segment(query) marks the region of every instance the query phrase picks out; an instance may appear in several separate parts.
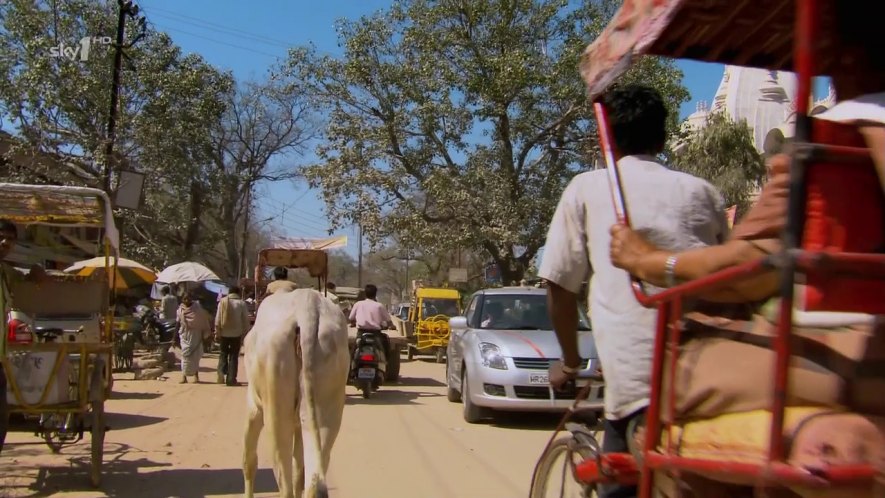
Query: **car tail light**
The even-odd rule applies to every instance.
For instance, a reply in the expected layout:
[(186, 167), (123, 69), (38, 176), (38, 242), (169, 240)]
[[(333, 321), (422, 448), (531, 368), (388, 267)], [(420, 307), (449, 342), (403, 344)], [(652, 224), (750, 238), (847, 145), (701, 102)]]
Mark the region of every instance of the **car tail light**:
[(360, 356), (360, 360), (363, 361), (375, 361), (375, 355), (373, 354), (363, 354)]
[(33, 341), (33, 334), (30, 327), (27, 323), (17, 319), (10, 319), (8, 323), (8, 331), (7, 338), (9, 343), (20, 344), (31, 344)]

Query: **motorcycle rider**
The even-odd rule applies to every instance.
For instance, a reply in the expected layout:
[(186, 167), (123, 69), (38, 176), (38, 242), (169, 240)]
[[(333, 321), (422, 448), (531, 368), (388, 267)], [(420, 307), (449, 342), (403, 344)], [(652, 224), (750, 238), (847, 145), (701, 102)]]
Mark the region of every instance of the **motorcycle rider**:
[(349, 314), (350, 325), (357, 328), (357, 340), (364, 334), (371, 334), (380, 339), (383, 346), (383, 351), (381, 351), (382, 358), (386, 361), (386, 354), (389, 349), (389, 344), (387, 335), (383, 331), (391, 328), (393, 325), (392, 319), (384, 305), (376, 301), (377, 291), (377, 287), (372, 284), (367, 284), (364, 290), (366, 298), (355, 303)]

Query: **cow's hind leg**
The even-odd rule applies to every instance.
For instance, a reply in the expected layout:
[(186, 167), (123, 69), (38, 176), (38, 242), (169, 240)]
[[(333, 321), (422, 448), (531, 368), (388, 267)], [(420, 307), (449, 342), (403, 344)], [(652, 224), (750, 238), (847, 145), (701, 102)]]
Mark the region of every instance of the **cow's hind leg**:
[[(300, 418), (296, 418), (296, 425), (294, 435), (293, 453), (295, 464), (295, 482), (294, 480), (296, 498), (302, 498), (305, 488), (305, 463), (302, 430), (302, 426)], [(300, 401), (296, 407), (296, 414), (300, 413), (299, 409)]]
[(271, 395), (272, 400), (265, 400), (264, 408), (268, 416), (268, 428), (271, 434), (274, 469), (281, 498), (294, 498), (293, 477), (293, 443), (298, 414), (295, 410), (296, 402), (296, 393), (289, 379), (293, 379), (297, 366), (293, 355), (293, 359), (287, 359), (289, 364), (284, 368), (277, 370), (268, 390)]
[(248, 498), (252, 498), (254, 491), (254, 483), (257, 472), (258, 461), (257, 456), (257, 448), (260, 434), (264, 425), (263, 416), (263, 412), (250, 398), (249, 403), (244, 437), (243, 468), (245, 487), (244, 497)]

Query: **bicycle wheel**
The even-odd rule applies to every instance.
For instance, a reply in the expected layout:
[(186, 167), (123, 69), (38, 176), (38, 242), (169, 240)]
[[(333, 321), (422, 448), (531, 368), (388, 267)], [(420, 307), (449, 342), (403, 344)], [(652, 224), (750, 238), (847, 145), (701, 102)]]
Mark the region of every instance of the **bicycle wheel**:
[(530, 498), (546, 498), (550, 497), (565, 498), (592, 498), (597, 496), (594, 485), (587, 485), (576, 480), (572, 472), (572, 461), (575, 465), (586, 459), (594, 456), (589, 448), (582, 448), (573, 453), (569, 449), (569, 445), (573, 440), (573, 436), (566, 436), (556, 439), (542, 456), (539, 464), (536, 469), (530, 494)]

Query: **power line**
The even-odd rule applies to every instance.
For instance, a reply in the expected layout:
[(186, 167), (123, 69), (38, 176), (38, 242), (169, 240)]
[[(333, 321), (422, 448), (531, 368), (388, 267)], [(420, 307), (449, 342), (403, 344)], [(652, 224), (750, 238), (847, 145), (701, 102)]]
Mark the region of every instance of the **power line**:
[(195, 37), (230, 47), (250, 52), (257, 54), (271, 57), (276, 59), (284, 57), (278, 54), (271, 54), (240, 45), (234, 44), (228, 42), (207, 37), (202, 35), (177, 28), (164, 27), (154, 22), (149, 22), (156, 28), (161, 28), (157, 31), (173, 31), (178, 33)]
[[(154, 15), (174, 21), (186, 23), (190, 26), (225, 34), (249, 38), (253, 41), (268, 45), (281, 47), (287, 49), (298, 46), (298, 43), (284, 41), (234, 27), (207, 21), (203, 19), (178, 12), (153, 6), (148, 7), (153, 11), (159, 11)], [(333, 57), (339, 57), (337, 55), (325, 50), (317, 50), (317, 53)]]
[(187, 20), (160, 13), (153, 13), (153, 16), (159, 17), (173, 22), (184, 23), (189, 26), (217, 33), (235, 36), (241, 39), (245, 39), (272, 46), (285, 48), (287, 49), (293, 46), (294, 44), (271, 39), (265, 37), (240, 30), (229, 28), (204, 21)]

